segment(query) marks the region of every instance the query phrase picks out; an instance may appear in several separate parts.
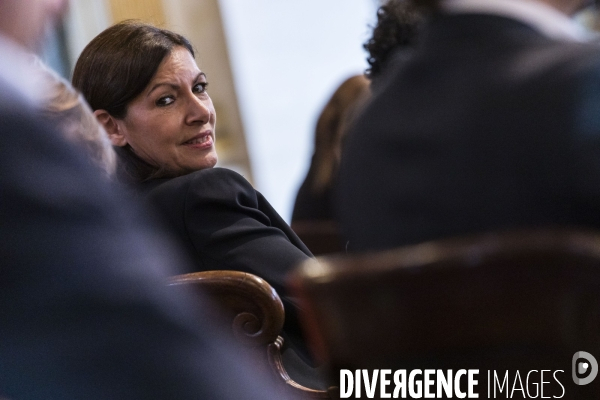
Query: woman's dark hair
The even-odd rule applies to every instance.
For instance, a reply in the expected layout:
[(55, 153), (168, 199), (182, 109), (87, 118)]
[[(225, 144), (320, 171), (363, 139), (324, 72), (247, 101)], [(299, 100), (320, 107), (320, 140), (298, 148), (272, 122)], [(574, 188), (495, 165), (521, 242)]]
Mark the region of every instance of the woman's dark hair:
[(137, 21), (128, 20), (109, 27), (98, 35), (85, 47), (76, 64), (72, 80), (73, 86), (81, 92), (93, 110), (104, 109), (112, 116), (120, 119), (125, 117), (127, 110), (127, 105), (138, 95), (142, 92), (151, 80), (161, 63), (174, 47), (183, 46), (194, 56), (194, 51), (189, 41), (179, 34)]
[(396, 49), (409, 46), (414, 43), (418, 26), (421, 20), (421, 14), (416, 9), (414, 4), (406, 0), (388, 0), (385, 4), (380, 7), (377, 12), (377, 23), (373, 30), (372, 36), (363, 46), (369, 53), (367, 60), (370, 66), (364, 73), (372, 80), (380, 75)]
[[(121, 119), (125, 117), (129, 103), (145, 89), (155, 74), (163, 60), (170, 54), (175, 47), (182, 46), (195, 56), (192, 46), (186, 38), (176, 33), (137, 21), (128, 20), (109, 27), (98, 35), (85, 47), (76, 64), (72, 80), (73, 86), (81, 92), (93, 110), (103, 109), (116, 118)], [(128, 181), (141, 181), (160, 176), (164, 171), (158, 166), (151, 165), (140, 158), (134, 153), (130, 146), (126, 145), (122, 148), (116, 148), (118, 157), (117, 179)]]

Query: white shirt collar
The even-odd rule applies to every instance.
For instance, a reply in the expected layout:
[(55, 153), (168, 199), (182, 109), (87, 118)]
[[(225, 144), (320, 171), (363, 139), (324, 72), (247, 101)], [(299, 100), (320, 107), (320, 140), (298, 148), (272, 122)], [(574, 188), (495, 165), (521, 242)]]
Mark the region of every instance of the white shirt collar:
[(39, 85), (44, 85), (42, 77), (40, 76), (39, 67), (36, 67), (36, 56), (6, 36), (0, 34), (0, 54), (3, 54), (0, 58), (0, 78), (4, 84), (12, 88), (17, 94), (21, 95), (22, 99), (31, 105), (37, 107), (42, 99), (39, 93), (44, 93), (45, 87)]
[(483, 13), (504, 16), (520, 21), (534, 28), (546, 36), (554, 39), (576, 41), (586, 41), (591, 39), (593, 35), (571, 18), (551, 6), (539, 1), (533, 0), (442, 0), (442, 9), (448, 12), (457, 13)]

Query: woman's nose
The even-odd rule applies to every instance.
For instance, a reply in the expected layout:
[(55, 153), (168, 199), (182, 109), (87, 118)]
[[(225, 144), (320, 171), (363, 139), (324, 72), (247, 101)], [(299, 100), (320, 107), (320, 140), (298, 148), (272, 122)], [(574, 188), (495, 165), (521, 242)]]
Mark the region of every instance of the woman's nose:
[(210, 98), (203, 99), (199, 98), (195, 95), (193, 95), (190, 100), (188, 110), (186, 117), (186, 123), (191, 124), (203, 124), (207, 123), (210, 119), (211, 109), (210, 105), (211, 101)]

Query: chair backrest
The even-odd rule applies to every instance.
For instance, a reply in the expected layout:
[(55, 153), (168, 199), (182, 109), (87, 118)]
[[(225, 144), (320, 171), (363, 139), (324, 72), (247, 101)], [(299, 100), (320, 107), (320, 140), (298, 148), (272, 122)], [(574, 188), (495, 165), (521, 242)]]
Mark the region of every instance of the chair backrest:
[(600, 357), (600, 234), (578, 231), (545, 230), (488, 234), (470, 238), (437, 241), (379, 253), (324, 257), (304, 263), (290, 279), (291, 290), (300, 299), (307, 334), (318, 357), (327, 363), (333, 384), (339, 384), (339, 369), (357, 370), (431, 368), (482, 368), (480, 379), (486, 370), (520, 370), (561, 369), (560, 381), (566, 388), (567, 396), (592, 390), (596, 399), (600, 393), (600, 378), (595, 388), (580, 386), (575, 389), (571, 377), (571, 363), (574, 353), (583, 350)]

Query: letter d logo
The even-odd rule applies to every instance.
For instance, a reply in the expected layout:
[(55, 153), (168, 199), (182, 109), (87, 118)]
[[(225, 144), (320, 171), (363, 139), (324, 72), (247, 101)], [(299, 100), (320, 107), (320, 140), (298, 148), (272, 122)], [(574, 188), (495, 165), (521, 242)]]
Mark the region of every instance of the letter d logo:
[[(589, 353), (584, 351), (580, 351), (575, 353), (572, 359), (572, 377), (575, 384), (580, 385), (586, 385), (592, 382), (596, 377), (598, 373), (598, 364), (595, 358)], [(580, 378), (578, 377), (588, 373), (587, 377)]]

